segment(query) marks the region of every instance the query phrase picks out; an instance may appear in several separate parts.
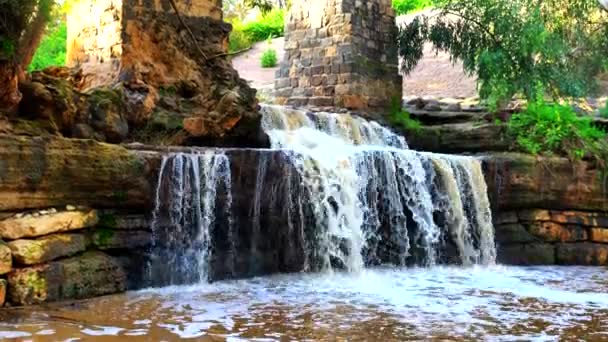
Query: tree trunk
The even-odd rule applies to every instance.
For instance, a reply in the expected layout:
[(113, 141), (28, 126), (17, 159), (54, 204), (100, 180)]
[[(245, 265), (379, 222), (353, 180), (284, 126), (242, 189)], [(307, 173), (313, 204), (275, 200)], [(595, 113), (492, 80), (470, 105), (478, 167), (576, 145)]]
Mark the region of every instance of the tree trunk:
[(21, 99), (21, 94), (19, 91), (18, 84), (20, 71), (20, 67), (12, 61), (0, 61), (0, 116), (14, 113), (17, 109), (17, 107)]
[(18, 76), (22, 77), (24, 72), (32, 61), (36, 51), (44, 35), (47, 24), (47, 18), (42, 14), (40, 9), (39, 9), (33, 21), (28, 26), (19, 43), (16, 55), (23, 73)]

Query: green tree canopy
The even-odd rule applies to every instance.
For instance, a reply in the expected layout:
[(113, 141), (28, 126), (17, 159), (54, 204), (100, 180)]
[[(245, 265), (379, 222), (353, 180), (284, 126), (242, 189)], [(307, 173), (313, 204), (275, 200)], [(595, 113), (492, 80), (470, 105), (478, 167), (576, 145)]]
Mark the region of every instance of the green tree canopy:
[(521, 93), (531, 100), (546, 95), (579, 97), (594, 91), (596, 84), (595, 78), (608, 63), (608, 14), (597, 1), (583, 0), (446, 0), (438, 2), (437, 11), (431, 15), (418, 17), (400, 29), (400, 53), (403, 57), (403, 70), (410, 72), (422, 57), (424, 44), (429, 41), (438, 50), (447, 51), (453, 59), (462, 60), (466, 73), (477, 75), (479, 94), (492, 106), (497, 106), (511, 99), (514, 94)]

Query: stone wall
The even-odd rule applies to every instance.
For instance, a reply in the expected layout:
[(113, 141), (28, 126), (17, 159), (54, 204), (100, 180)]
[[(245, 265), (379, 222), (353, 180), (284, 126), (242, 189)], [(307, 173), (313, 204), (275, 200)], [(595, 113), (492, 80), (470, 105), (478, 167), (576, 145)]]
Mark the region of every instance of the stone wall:
[(120, 58), (122, 54), (122, 43), (121, 34), (122, 28), (123, 0), (97, 0), (95, 1), (78, 1), (73, 3), (73, 8), (68, 14), (68, 40), (66, 61), (68, 65), (81, 67), (85, 75), (96, 75), (90, 76), (89, 86), (97, 86), (110, 84), (117, 80), (120, 67)]
[(522, 265), (608, 265), (608, 213), (600, 212), (562, 211), (539, 209), (533, 210), (508, 211), (502, 212), (495, 218), (496, 240), (499, 247), (498, 261), (504, 263)]
[(381, 111), (389, 106), (393, 98), (401, 99), (401, 78), (398, 74), (395, 17), (390, 0), (323, 0), (307, 1), (302, 0), (293, 2), (286, 26), (286, 35), (285, 56), (278, 72), (275, 84), (277, 103), (297, 106), (338, 107), (368, 112)]
[(49, 208), (45, 210), (20, 213), (0, 221), (0, 237), (4, 242), (0, 246), (0, 274), (6, 274), (7, 278), (0, 280), (0, 291), (7, 290), (7, 301), (13, 305), (27, 305), (69, 299), (85, 298), (120, 292), (141, 287), (143, 274), (140, 270), (146, 264), (142, 261), (148, 245), (152, 242), (148, 220), (142, 215), (119, 214), (113, 211), (100, 211), (69, 205), (63, 208)]

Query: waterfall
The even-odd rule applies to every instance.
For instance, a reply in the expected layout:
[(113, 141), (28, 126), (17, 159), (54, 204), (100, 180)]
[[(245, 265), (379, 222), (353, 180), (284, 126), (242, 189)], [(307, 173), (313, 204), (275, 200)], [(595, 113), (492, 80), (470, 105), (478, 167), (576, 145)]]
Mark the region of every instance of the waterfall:
[(154, 242), (150, 267), (151, 278), (162, 284), (192, 283), (237, 276), (251, 276), (277, 272), (346, 270), (352, 272), (374, 265), (429, 266), (445, 263), (455, 263), (465, 265), (494, 263), (496, 258), (491, 213), (480, 160), (476, 158), (410, 151), (404, 138), (375, 122), (345, 114), (315, 113), (275, 106), (264, 106), (262, 126), (271, 140), (272, 150), (236, 149), (200, 149), (201, 153), (173, 153), (163, 158), (159, 173), (153, 222)]
[[(209, 275), (209, 263), (212, 244), (211, 234), (219, 214), (227, 221), (229, 236), (232, 231), (231, 213), (232, 201), (230, 163), (226, 155), (221, 152), (209, 152), (202, 154), (190, 154), (178, 153), (163, 157), (158, 180), (152, 226), (154, 237), (153, 257), (150, 267), (151, 277), (165, 285), (208, 281)], [(224, 195), (223, 200), (218, 200), (220, 193)]]
[(492, 264), (495, 260), (494, 236), (487, 192), (480, 161), (475, 158), (416, 152), (409, 149), (405, 139), (376, 123), (345, 114), (327, 113), (308, 113), (304, 111), (276, 106), (265, 106), (262, 110), (264, 115), (263, 128), (270, 138), (273, 148), (287, 150), (313, 200), (315, 223), (314, 255), (318, 262), (317, 269), (327, 270), (337, 266), (355, 271), (369, 264), (391, 263), (398, 265), (433, 265), (450, 257), (442, 254), (447, 251), (446, 244), (454, 244), (461, 264)]

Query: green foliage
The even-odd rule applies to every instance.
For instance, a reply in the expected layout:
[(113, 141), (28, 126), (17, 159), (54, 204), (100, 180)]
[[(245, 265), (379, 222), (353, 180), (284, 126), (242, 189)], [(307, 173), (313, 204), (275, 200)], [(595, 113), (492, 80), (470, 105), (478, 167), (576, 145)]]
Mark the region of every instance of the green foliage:
[(438, 3), (439, 14), (432, 17), (420, 16), (400, 29), (399, 41), (404, 71), (410, 72), (422, 57), (425, 42), (431, 42), (436, 49), (446, 51), (455, 59), (462, 60), (466, 73), (478, 75), (478, 89), (480, 95), (493, 110), (506, 103), (516, 94), (522, 94), (530, 101), (540, 96), (565, 97), (579, 97), (593, 92), (596, 87), (596, 77), (608, 60), (608, 13), (600, 9), (598, 1), (580, 0), (445, 0)]
[(67, 23), (64, 21), (60, 21), (58, 25), (49, 29), (46, 35), (43, 39), (35, 54), (31, 64), (28, 68), (29, 71), (40, 70), (44, 69), (50, 66), (61, 66), (65, 65), (66, 59), (67, 29)]
[(278, 58), (277, 59), (277, 54), (276, 50), (272, 48), (268, 48), (268, 49), (264, 51), (261, 57), (261, 66), (264, 68), (271, 68), (276, 66)]
[(604, 107), (599, 110), (599, 113), (602, 118), (608, 118), (608, 101), (607, 101)]
[(400, 100), (395, 98), (391, 102), (389, 117), (389, 122), (394, 126), (412, 132), (416, 134), (420, 133), (422, 126), (421, 122), (411, 117), (410, 113), (406, 111), (401, 108)]
[(579, 117), (570, 105), (548, 104), (543, 101), (537, 101), (529, 104), (526, 110), (512, 116), (508, 122), (508, 133), (515, 138), (517, 146), (525, 152), (533, 154), (557, 154), (566, 155), (572, 160), (579, 160), (585, 157), (591, 158), (604, 167), (608, 156), (608, 144), (606, 132), (594, 126), (590, 117)]
[(250, 47), (253, 43), (266, 40), (266, 39), (280, 37), (284, 35), (284, 19), (285, 11), (281, 9), (274, 9), (268, 12), (260, 14), (255, 21), (244, 23), (236, 16), (232, 17), (231, 22), (233, 26), (233, 30), (230, 35), (229, 44), (229, 51), (232, 52), (242, 51)]
[(230, 34), (229, 41), (229, 52), (233, 53), (234, 52), (242, 51), (251, 47), (252, 45), (251, 39), (249, 37), (242, 29), (235, 27)]
[(234, 24), (235, 29), (241, 29), (249, 38), (253, 42), (263, 41), (269, 38), (283, 37), (284, 33), (284, 21), (285, 11), (280, 9), (275, 9), (267, 13), (259, 15), (254, 21), (239, 25), (238, 23)]
[(18, 58), (22, 56), (15, 56), (23, 46), (23, 44), (27, 44), (30, 36), (28, 30), (33, 27), (32, 22), (36, 19), (41, 19), (45, 22), (49, 21), (55, 4), (55, 0), (0, 0), (0, 59)]
[(433, 0), (392, 0), (392, 5), (397, 15), (401, 15), (406, 14), (424, 9), (433, 5)]

